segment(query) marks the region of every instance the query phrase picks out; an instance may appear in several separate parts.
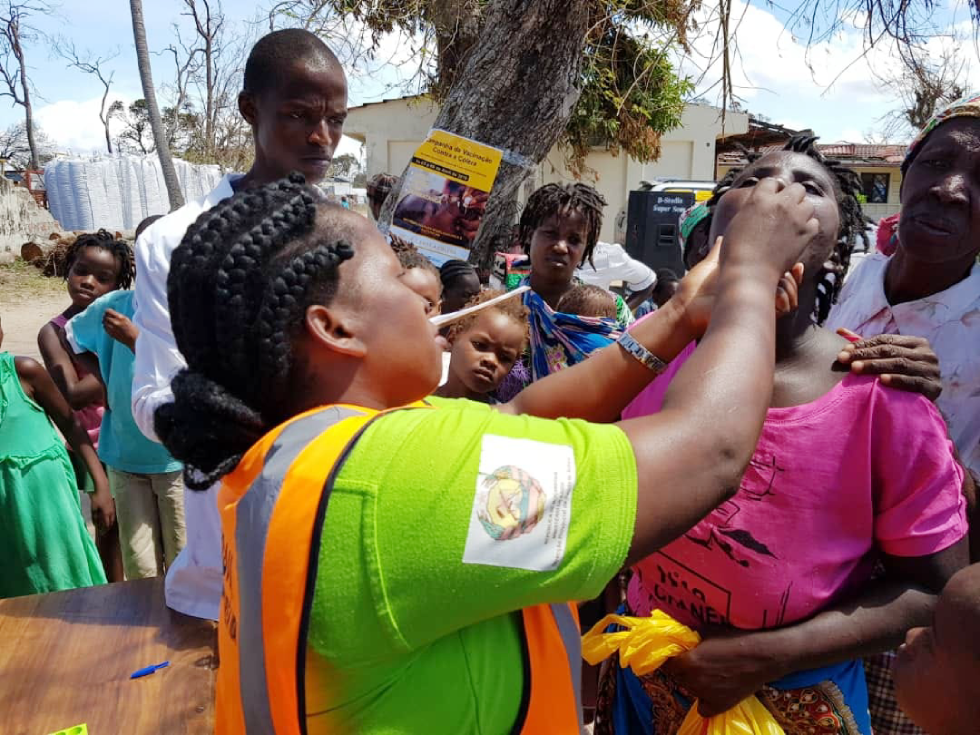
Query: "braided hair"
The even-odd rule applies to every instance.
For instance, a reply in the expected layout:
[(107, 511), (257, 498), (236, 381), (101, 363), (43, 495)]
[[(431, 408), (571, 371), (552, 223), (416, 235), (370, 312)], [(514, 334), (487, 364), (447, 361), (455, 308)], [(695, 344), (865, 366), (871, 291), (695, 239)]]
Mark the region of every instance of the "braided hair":
[[(172, 455), (186, 464), (188, 487), (204, 489), (235, 468), (245, 451), (273, 426), (287, 418), (292, 384), (299, 368), (293, 356), (293, 341), (301, 330), (306, 309), (312, 303), (329, 304), (337, 290), (339, 264), (353, 256), (352, 246), (344, 239), (319, 240), (314, 232), (317, 217), (316, 194), (297, 173), (279, 182), (236, 194), (198, 217), (173, 254), (167, 288), (175, 342), (189, 365), (173, 379), (174, 402), (160, 407), (155, 414), (155, 429)], [(321, 204), (320, 216), (332, 214), (335, 207)]]
[[(858, 197), (863, 191), (860, 176), (837, 160), (827, 158), (820, 152), (815, 144), (818, 137), (808, 133), (800, 133), (791, 137), (781, 150), (807, 155), (827, 170), (833, 183), (840, 219), (840, 229), (831, 259), (836, 268), (824, 272), (818, 285), (814, 316), (816, 324), (823, 324), (829, 316), (831, 308), (837, 302), (850, 264), (851, 256), (858, 239), (868, 248), (868, 239), (866, 229), (867, 219), (864, 215)], [(720, 199), (731, 187), (745, 167), (731, 168), (716, 187), (707, 205), (712, 212)], [(758, 160), (762, 154), (748, 153), (743, 151), (749, 165)]]
[(603, 210), (607, 203), (603, 196), (591, 186), (577, 182), (568, 184), (551, 183), (538, 188), (529, 198), (522, 212), (519, 225), (519, 239), (525, 252), (530, 252), (531, 240), (535, 231), (549, 217), (562, 215), (572, 210), (579, 211), (586, 221), (586, 239), (582, 263), (587, 261), (592, 265), (592, 257), (601, 229), (603, 217)]
[(109, 251), (120, 264), (120, 269), (117, 284), (119, 288), (125, 290), (131, 288), (135, 275), (135, 266), (133, 252), (128, 243), (119, 239), (104, 229), (100, 229), (95, 233), (86, 233), (79, 235), (76, 239), (68, 248), (65, 255), (65, 271), (64, 278), (67, 279), (79, 255), (85, 248), (94, 247)]
[(450, 289), (461, 279), (470, 275), (477, 276), (475, 268), (467, 262), (462, 260), (455, 259), (445, 261), (442, 265), (439, 270), (441, 280), (444, 289)]

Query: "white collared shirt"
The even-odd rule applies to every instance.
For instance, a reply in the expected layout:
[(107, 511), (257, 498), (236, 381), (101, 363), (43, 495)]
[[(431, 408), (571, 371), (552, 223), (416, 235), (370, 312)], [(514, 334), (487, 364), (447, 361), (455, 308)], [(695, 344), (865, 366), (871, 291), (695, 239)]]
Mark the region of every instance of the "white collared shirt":
[(601, 241), (596, 244), (592, 259), (595, 268), (587, 262), (576, 271), (576, 275), (585, 283), (602, 287), (607, 290), (613, 282), (622, 281), (632, 294), (654, 286), (656, 282), (656, 273), (643, 263), (629, 256), (623, 246), (616, 243), (606, 243)]
[(180, 243), (188, 227), (203, 213), (234, 193), (230, 183), (242, 175), (230, 174), (225, 176), (207, 196), (188, 203), (154, 223), (141, 235), (134, 248), (137, 277), (135, 281), (134, 294), (136, 305), (133, 321), (140, 333), (136, 343), (132, 403), (133, 416), (141, 431), (150, 439), (159, 442), (154, 429), (154, 413), (159, 406), (173, 401), (173, 394), (170, 386), (173, 376), (187, 365), (176, 346), (171, 324), (167, 294), (167, 281), (172, 253)]
[(846, 281), (838, 303), (832, 310), (826, 326), (831, 329), (845, 327), (866, 338), (882, 334), (898, 334), (926, 338), (939, 357), (943, 390), (936, 404), (945, 418), (953, 441), (959, 451), (963, 464), (980, 476), (980, 265), (975, 264), (967, 278), (942, 292), (914, 301), (893, 305), (888, 304), (884, 288), (885, 274), (889, 257), (877, 252), (868, 255)]
[[(167, 286), (171, 256), (189, 227), (201, 214), (233, 194), (231, 183), (242, 174), (228, 174), (207, 196), (189, 203), (151, 225), (139, 238), (135, 247), (136, 276), (134, 291), (136, 306), (133, 322), (139, 330), (135, 351), (132, 410), (137, 425), (148, 438), (158, 442), (153, 423), (154, 413), (159, 406), (173, 401), (171, 379), (187, 365), (176, 346), (170, 319)], [(222, 591), (221, 524), (217, 504), (217, 484), (204, 492), (185, 489), (186, 545), (166, 573), (166, 602), (169, 607), (195, 617), (217, 619)]]

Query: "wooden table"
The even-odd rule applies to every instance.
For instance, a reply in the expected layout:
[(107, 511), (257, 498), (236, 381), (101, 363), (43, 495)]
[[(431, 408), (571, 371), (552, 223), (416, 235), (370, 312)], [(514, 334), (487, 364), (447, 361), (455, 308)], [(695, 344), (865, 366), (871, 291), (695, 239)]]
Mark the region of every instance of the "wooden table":
[[(214, 669), (216, 665), (216, 631), (213, 623), (179, 614), (165, 607), (163, 577), (47, 594), (0, 600), (0, 731), (6, 735), (45, 735), (86, 722), (90, 735), (212, 734), (214, 726)], [(170, 666), (133, 681), (129, 675), (140, 668), (170, 660)]]

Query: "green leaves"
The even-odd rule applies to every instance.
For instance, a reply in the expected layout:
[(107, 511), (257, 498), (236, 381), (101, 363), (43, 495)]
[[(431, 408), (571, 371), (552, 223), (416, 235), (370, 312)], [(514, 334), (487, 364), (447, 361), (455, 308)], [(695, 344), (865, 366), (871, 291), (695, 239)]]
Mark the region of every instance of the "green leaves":
[[(597, 18), (585, 52), (582, 93), (560, 141), (566, 151), (566, 162), (573, 174), (583, 176), (590, 172), (584, 161), (592, 147), (603, 146), (617, 154), (621, 151), (642, 162), (654, 160), (660, 155), (660, 135), (680, 125), (685, 98), (693, 89), (692, 82), (677, 76), (670, 61), (669, 52), (674, 44), (683, 43), (690, 5), (667, 1), (651, 3), (638, 0), (616, 0), (596, 4)], [(650, 30), (662, 40), (651, 40)]]

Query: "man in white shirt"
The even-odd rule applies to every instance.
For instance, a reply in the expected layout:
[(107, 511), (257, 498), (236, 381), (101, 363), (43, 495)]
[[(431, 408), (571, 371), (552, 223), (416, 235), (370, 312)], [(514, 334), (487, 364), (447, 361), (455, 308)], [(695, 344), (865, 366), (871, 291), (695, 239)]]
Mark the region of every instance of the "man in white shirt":
[[(255, 44), (246, 63), (243, 90), (239, 97), (239, 111), (252, 128), (256, 156), (248, 174), (228, 174), (208, 196), (190, 203), (154, 223), (136, 242), (135, 255), (137, 274), (135, 291), (136, 309), (133, 321), (141, 333), (136, 342), (132, 405), (135, 421), (146, 436), (159, 442), (154, 426), (155, 409), (173, 400), (170, 381), (186, 365), (175, 343), (170, 321), (167, 287), (171, 255), (196, 217), (237, 191), (273, 182), (297, 170), (311, 183), (320, 182), (328, 170), (347, 115), (347, 82), (337, 58), (317, 36), (297, 28), (269, 33)], [(184, 491), (188, 543), (166, 575), (166, 603), (178, 611), (198, 617), (217, 619), (222, 588), (221, 529), (216, 502), (216, 487), (206, 492)]]
[(628, 290), (627, 303), (633, 310), (650, 297), (656, 282), (656, 275), (653, 270), (640, 261), (636, 260), (629, 256), (623, 246), (617, 243), (606, 243), (601, 241), (596, 243), (592, 258), (592, 264), (586, 262), (576, 271), (576, 275), (585, 283), (598, 286), (608, 290), (613, 282), (621, 281)]

